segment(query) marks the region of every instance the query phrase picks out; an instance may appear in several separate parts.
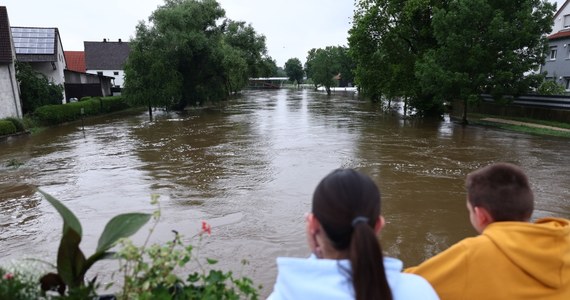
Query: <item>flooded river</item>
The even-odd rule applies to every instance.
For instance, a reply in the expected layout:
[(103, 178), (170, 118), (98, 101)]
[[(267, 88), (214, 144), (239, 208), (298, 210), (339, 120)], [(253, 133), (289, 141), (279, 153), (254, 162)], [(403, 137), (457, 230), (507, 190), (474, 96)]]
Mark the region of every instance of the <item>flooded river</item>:
[[(264, 286), (262, 295), (269, 294), (275, 277), (275, 257), (280, 256), (304, 256), (308, 254), (304, 233), (304, 213), (309, 211), (312, 191), (320, 179), (336, 167), (353, 167), (370, 174), (380, 186), (383, 197), (383, 212), (388, 223), (381, 235), (384, 250), (390, 255), (402, 259), (408, 266), (416, 264), (465, 237), (476, 234), (469, 223), (465, 205), (464, 178), (471, 171), (495, 161), (514, 162), (527, 171), (536, 195), (536, 210), (533, 218), (548, 216), (570, 217), (570, 143), (568, 139), (544, 137), (473, 126), (464, 127), (448, 121), (404, 121), (394, 114), (383, 114), (378, 106), (346, 94), (336, 94), (331, 97), (310, 91), (281, 90), (277, 91), (248, 91), (240, 98), (214, 109), (192, 110), (185, 113), (159, 113), (153, 123), (144, 112), (124, 113), (86, 120), (83, 132), (81, 122), (48, 129), (36, 135), (0, 142), (0, 263), (23, 257), (34, 257), (54, 261), (61, 232), (61, 221), (54, 209), (34, 191), (38, 187), (60, 199), (75, 213), (83, 224), (84, 236), (82, 248), (87, 255), (93, 253), (99, 235), (107, 221), (115, 214), (134, 211), (151, 212), (150, 194), (160, 194), (162, 219), (151, 241), (171, 240), (173, 228), (188, 238), (199, 232), (202, 219), (212, 224), (212, 235), (201, 241), (200, 256), (220, 259), (220, 267), (242, 272)], [(116, 263), (108, 262), (99, 266), (98, 272), (116, 267)], [(144, 229), (133, 238), (140, 243), (148, 230)], [(241, 266), (241, 259), (249, 260), (249, 265)]]

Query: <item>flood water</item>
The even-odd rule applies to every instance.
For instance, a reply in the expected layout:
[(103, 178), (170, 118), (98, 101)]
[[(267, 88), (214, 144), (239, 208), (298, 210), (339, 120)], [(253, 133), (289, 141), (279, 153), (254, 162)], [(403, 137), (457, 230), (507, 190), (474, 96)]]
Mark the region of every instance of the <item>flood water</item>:
[[(320, 179), (333, 169), (341, 167), (356, 168), (372, 176), (382, 189), (383, 213), (388, 223), (380, 236), (386, 254), (400, 258), (408, 267), (420, 262), (465, 237), (476, 235), (469, 223), (465, 203), (464, 180), (466, 174), (491, 162), (506, 161), (520, 165), (528, 172), (536, 197), (536, 210), (533, 218), (548, 216), (570, 217), (570, 143), (568, 139), (530, 135), (474, 126), (463, 127), (450, 121), (404, 121), (394, 113), (383, 113), (378, 106), (345, 94), (336, 94), (331, 97), (305, 90), (280, 90), (276, 91), (248, 91), (241, 97), (216, 108), (176, 113), (158, 112), (153, 123), (144, 112), (125, 113), (85, 120), (84, 131), (80, 122), (48, 129), (36, 135), (8, 140), (0, 143), (0, 263), (23, 257), (33, 257), (54, 261), (61, 232), (61, 221), (54, 209), (35, 192), (37, 186), (64, 202), (82, 221), (84, 234), (82, 249), (87, 255), (92, 253), (105, 223), (116, 214), (135, 211), (152, 212), (150, 194), (160, 194), (162, 219), (151, 240), (164, 241), (172, 239), (171, 229), (182, 233), (188, 241), (197, 242), (192, 236), (199, 232), (202, 219), (212, 224), (212, 235), (201, 240), (199, 256), (220, 259), (218, 267), (245, 274), (264, 286), (262, 296), (270, 292), (276, 275), (275, 260), (277, 256), (308, 256), (304, 233), (304, 213), (309, 211), (312, 192)], [(110, 272), (117, 263), (107, 262), (95, 267), (94, 272)], [(146, 228), (133, 238), (141, 243), (147, 234)], [(249, 265), (241, 266), (241, 259), (249, 260)]]

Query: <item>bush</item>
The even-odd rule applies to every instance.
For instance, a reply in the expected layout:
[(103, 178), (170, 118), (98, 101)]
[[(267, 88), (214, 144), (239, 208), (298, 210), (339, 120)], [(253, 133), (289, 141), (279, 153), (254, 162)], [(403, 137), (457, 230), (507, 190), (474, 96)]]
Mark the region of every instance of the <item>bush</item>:
[(60, 105), (49, 105), (40, 107), (34, 111), (34, 117), (41, 123), (45, 125), (54, 125), (81, 119), (81, 110), (83, 107), (83, 116), (90, 116), (122, 110), (131, 107), (119, 96), (101, 98), (97, 97), (82, 101)]
[(13, 117), (8, 117), (10, 118), (5, 118), (5, 120), (11, 121), (14, 125), (16, 128), (17, 132), (21, 132), (25, 131), (25, 127), (22, 119), (15, 118)]
[(17, 132), (17, 129), (13, 122), (12, 122), (8, 120), (0, 120), (0, 135), (7, 135), (12, 134)]
[(0, 299), (20, 300), (39, 299), (41, 294), (39, 286), (32, 276), (27, 275), (21, 272), (10, 272), (4, 268), (0, 268)]

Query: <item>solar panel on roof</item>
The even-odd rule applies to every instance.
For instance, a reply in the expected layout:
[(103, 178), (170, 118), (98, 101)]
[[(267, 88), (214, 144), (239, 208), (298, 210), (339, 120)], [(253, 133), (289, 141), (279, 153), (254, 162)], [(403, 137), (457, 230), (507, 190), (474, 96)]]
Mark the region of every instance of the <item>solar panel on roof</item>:
[(14, 46), (17, 54), (55, 54), (55, 28), (11, 28), (14, 41)]

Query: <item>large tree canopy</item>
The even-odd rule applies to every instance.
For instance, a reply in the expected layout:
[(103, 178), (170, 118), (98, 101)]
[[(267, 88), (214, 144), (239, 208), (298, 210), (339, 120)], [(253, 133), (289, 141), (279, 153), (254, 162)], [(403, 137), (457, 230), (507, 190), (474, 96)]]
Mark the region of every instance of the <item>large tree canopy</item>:
[(537, 76), (525, 76), (527, 72), (543, 63), (547, 45), (544, 35), (551, 31), (554, 4), (539, 0), (515, 1), (480, 0), (451, 0), (448, 7), (435, 10), (432, 23), (435, 37), (439, 46), (427, 52), (417, 65), (416, 72), (420, 84), (424, 90), (430, 90), (441, 99), (459, 99), (464, 101), (463, 122), (467, 122), (467, 107), (469, 100), (478, 100), (482, 93), (490, 93), (498, 100), (505, 95), (516, 95), (527, 91), (531, 88), (537, 88), (541, 81)]
[(303, 81), (304, 73), (303, 68), (301, 62), (298, 58), (291, 58), (286, 61), (284, 68), (286, 74), (290, 81), (294, 82), (298, 82), (296, 83), (299, 84)]
[(307, 60), (305, 64), (306, 73), (308, 78), (312, 79), (313, 83), (316, 87), (321, 86), (325, 87), (327, 94), (331, 95), (331, 87), (335, 85), (336, 83), (335, 77), (340, 75), (342, 79), (352, 83), (354, 77), (352, 69), (354, 68), (352, 60), (348, 54), (348, 50), (346, 47), (338, 46), (329, 46), (323, 49), (311, 49), (308, 53)]
[(270, 73), (272, 59), (266, 55), (265, 37), (256, 33), (252, 27), (244, 22), (233, 21), (225, 18), (225, 12), (216, 0), (165, 0), (165, 4), (153, 12), (148, 23), (142, 22), (137, 26), (136, 35), (131, 44), (131, 52), (125, 68), (125, 95), (129, 101), (152, 106), (171, 106), (182, 109), (188, 104), (202, 104), (208, 101), (215, 101), (227, 98), (230, 93), (235, 93), (245, 86), (249, 77), (255, 77)]
[(464, 100), (476, 98), (481, 92), (491, 93), (497, 97), (507, 93), (516, 93), (532, 86), (535, 81), (533, 77), (525, 77), (524, 73), (540, 63), (544, 59), (545, 42), (543, 35), (550, 31), (554, 6), (545, 0), (505, 1), (498, 0), (360, 0), (357, 4), (353, 27), (350, 31), (349, 42), (351, 54), (357, 62), (356, 81), (364, 94), (375, 100), (398, 97), (409, 99), (409, 104), (419, 113), (425, 115), (442, 113), (442, 101), (458, 99)]

